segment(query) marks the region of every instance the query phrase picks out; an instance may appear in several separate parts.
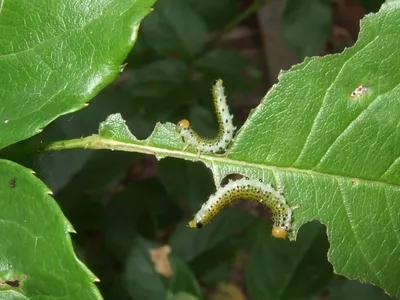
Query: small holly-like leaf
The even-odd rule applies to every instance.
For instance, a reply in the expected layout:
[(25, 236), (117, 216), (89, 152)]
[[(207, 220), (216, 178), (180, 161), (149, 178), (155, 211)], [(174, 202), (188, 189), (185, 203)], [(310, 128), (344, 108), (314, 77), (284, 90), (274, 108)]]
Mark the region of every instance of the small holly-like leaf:
[(51, 191), (28, 169), (10, 161), (0, 160), (0, 181), (1, 185), (0, 194), (0, 234), (1, 238), (0, 255), (0, 299), (37, 299), (41, 298), (84, 299), (102, 299), (93, 281), (97, 279), (76, 257), (72, 245), (70, 234), (73, 230), (72, 226), (63, 215), (55, 200), (51, 196)]
[(132, 47), (135, 40), (139, 22), (149, 13), (153, 0), (122, 1), (118, 0), (60, 1), (39, 0), (34, 2), (9, 0), (0, 2), (0, 80), (1, 84), (0, 97), (1, 102), (0, 123), (1, 132), (0, 143), (1, 148), (36, 134), (44, 127), (59, 116), (80, 109), (103, 88), (115, 79), (119, 73), (124, 59)]

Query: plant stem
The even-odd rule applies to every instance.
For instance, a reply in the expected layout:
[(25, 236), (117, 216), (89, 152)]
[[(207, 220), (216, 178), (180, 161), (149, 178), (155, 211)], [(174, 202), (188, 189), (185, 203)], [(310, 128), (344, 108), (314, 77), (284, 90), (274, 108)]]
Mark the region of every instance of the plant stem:
[(101, 136), (95, 134), (90, 136), (81, 138), (60, 141), (44, 144), (35, 150), (39, 152), (67, 150), (70, 149), (90, 149), (114, 150), (147, 154), (155, 156), (159, 158), (167, 156), (192, 160), (198, 160), (198, 155), (194, 153), (178, 150), (174, 150), (156, 147), (138, 143), (137, 144), (121, 142), (101, 137)]

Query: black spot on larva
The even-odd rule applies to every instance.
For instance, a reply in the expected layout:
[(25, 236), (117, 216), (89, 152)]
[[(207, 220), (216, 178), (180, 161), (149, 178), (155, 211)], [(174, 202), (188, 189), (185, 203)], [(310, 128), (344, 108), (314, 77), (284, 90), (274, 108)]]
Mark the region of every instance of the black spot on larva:
[(227, 133), (230, 134), (230, 130), (227, 130)]
[(196, 227), (200, 229), (201, 228), (203, 227), (203, 224), (200, 222), (196, 222)]
[(226, 118), (225, 123), (228, 123), (228, 119), (227, 120)]
[(223, 149), (223, 147), (219, 147), (219, 150), (222, 151)]
[(226, 139), (225, 142), (228, 143), (229, 141), (230, 140)]

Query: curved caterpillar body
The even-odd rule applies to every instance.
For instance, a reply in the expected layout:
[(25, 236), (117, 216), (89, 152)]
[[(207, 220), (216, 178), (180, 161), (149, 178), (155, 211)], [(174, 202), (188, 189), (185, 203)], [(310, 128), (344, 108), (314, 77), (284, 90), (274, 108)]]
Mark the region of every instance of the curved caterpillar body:
[(214, 138), (205, 138), (196, 133), (191, 127), (189, 121), (185, 119), (178, 122), (176, 126), (176, 131), (181, 135), (184, 140), (186, 145), (185, 148), (189, 145), (194, 146), (199, 152), (208, 153), (217, 153), (225, 151), (232, 140), (236, 128), (233, 124), (233, 116), (229, 113), (229, 109), (227, 104), (222, 80), (218, 79), (215, 83), (212, 90), (213, 96), (213, 101), (219, 127), (217, 136)]
[(274, 226), (272, 230), (272, 235), (277, 238), (286, 238), (287, 234), (291, 229), (292, 210), (287, 203), (283, 195), (274, 189), (271, 185), (263, 183), (257, 180), (245, 178), (230, 182), (217, 190), (215, 194), (211, 195), (207, 202), (203, 204), (200, 210), (195, 214), (194, 219), (189, 222), (189, 227), (194, 228), (199, 228), (208, 223), (226, 206), (236, 200), (241, 199), (246, 199), (256, 201), (266, 206), (272, 211)]

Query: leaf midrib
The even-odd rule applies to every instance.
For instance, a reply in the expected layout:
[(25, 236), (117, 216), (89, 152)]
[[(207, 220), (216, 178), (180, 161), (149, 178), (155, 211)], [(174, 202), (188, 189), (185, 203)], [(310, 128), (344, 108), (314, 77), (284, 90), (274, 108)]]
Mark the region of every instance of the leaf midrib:
[[(358, 180), (358, 181), (386, 187), (400, 188), (400, 185), (390, 183), (381, 181), (343, 175), (334, 174), (311, 170), (289, 167), (271, 165), (267, 165), (249, 162), (240, 161), (228, 158), (224, 156), (213, 156), (206, 154), (201, 154), (200, 157), (197, 153), (185, 152), (178, 150), (174, 150), (148, 145), (152, 140), (152, 135), (147, 139), (142, 141), (137, 140), (138, 144), (126, 143), (104, 138), (98, 135), (93, 135), (85, 138), (55, 142), (44, 147), (44, 150), (48, 151), (59, 150), (83, 148), (86, 149), (106, 149), (116, 151), (134, 152), (153, 155), (160, 159), (168, 157), (180, 158), (197, 162), (200, 161), (209, 166), (220, 164), (225, 164), (271, 171), (283, 171), (295, 173), (301, 173), (314, 176), (325, 177), (331, 178), (336, 180), (340, 179), (351, 180)], [(157, 125), (155, 130), (157, 130)]]

